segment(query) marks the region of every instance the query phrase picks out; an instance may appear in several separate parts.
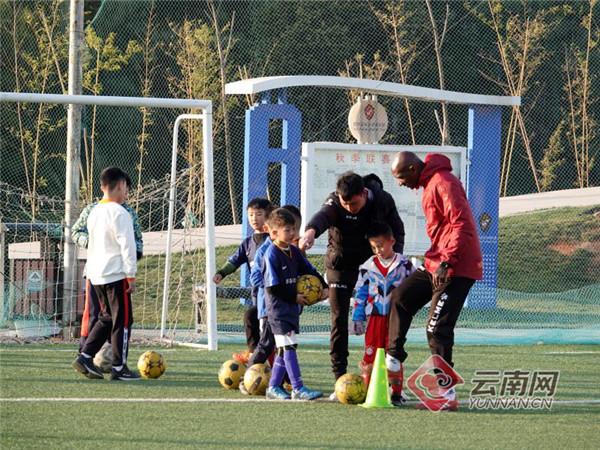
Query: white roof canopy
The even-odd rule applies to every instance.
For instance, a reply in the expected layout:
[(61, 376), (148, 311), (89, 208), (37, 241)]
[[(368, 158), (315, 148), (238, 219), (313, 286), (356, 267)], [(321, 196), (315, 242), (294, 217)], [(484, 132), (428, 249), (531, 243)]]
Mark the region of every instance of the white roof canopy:
[(240, 94), (256, 94), (261, 92), (292, 87), (327, 87), (345, 89), (354, 89), (373, 94), (411, 98), (426, 101), (434, 101), (461, 104), (481, 104), (511, 106), (517, 106), (521, 104), (521, 98), (514, 96), (492, 96), (442, 90), (369, 79), (329, 76), (274, 76), (242, 80), (226, 84), (225, 92), (229, 95)]

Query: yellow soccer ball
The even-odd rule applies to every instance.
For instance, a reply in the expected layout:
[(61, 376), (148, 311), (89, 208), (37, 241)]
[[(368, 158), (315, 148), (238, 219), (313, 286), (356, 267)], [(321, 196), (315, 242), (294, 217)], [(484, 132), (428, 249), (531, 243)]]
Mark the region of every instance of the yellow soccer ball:
[(158, 378), (165, 372), (166, 368), (166, 362), (161, 354), (157, 352), (153, 351), (147, 351), (141, 355), (138, 361), (137, 366), (141, 376), (144, 378), (151, 378), (153, 379)]
[(347, 373), (339, 378), (338, 379), (335, 384), (335, 393), (338, 400), (344, 404), (359, 404), (364, 402), (366, 397), (367, 391), (364, 381), (359, 375)]
[(321, 282), (317, 276), (307, 274), (299, 277), (296, 284), (297, 293), (303, 295), (307, 300), (310, 306), (311, 305), (320, 301), (322, 293), (322, 286)]
[(237, 389), (239, 386), (239, 384), (243, 378), (246, 371), (246, 366), (238, 361), (232, 359), (224, 362), (219, 370), (218, 375), (218, 379), (220, 384), (226, 389)]
[(264, 395), (268, 386), (271, 373), (271, 369), (268, 365), (259, 363), (251, 366), (245, 373), (243, 381), (246, 389), (250, 395)]

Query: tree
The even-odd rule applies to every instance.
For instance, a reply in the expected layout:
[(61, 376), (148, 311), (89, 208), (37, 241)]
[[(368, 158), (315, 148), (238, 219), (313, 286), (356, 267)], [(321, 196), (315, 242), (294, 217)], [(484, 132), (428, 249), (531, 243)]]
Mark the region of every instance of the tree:
[(592, 96), (592, 82), (596, 75), (590, 71), (590, 53), (597, 46), (600, 39), (600, 28), (593, 28), (593, 10), (597, 0), (588, 0), (589, 10), (587, 15), (583, 16), (581, 25), (586, 31), (586, 37), (585, 50), (581, 50), (574, 43), (567, 49), (563, 68), (566, 78), (565, 90), (568, 97), (568, 141), (573, 152), (577, 174), (576, 186), (581, 188), (589, 186), (589, 174), (594, 165), (597, 150), (590, 155), (590, 144), (596, 136), (598, 124), (592, 113), (592, 105), (597, 101)]
[(548, 147), (544, 150), (544, 156), (540, 162), (540, 186), (542, 191), (550, 191), (555, 187), (555, 183), (557, 176), (557, 171), (565, 164), (565, 158), (563, 157), (564, 147), (562, 137), (565, 126), (565, 121), (560, 121), (550, 138)]
[[(472, 13), (495, 33), (498, 52), (498, 57), (487, 55), (481, 55), (486, 59), (501, 66), (503, 74), (503, 78), (481, 71), (480, 72), (484, 77), (498, 85), (506, 95), (523, 97), (527, 94), (535, 73), (549, 54), (542, 43), (556, 23), (553, 18), (557, 8), (542, 9), (533, 14), (529, 10), (526, 1), (522, 2), (522, 15), (508, 11), (503, 2), (488, 0), (489, 15), (471, 8)], [(502, 161), (500, 191), (501, 195), (506, 195), (508, 186), (512, 158), (518, 132), (520, 135), (537, 191), (541, 189), (530, 137), (525, 119), (524, 109), (521, 105), (512, 108)]]
[[(211, 26), (196, 20), (185, 19), (181, 24), (170, 24), (174, 39), (168, 44), (167, 52), (174, 60), (177, 71), (169, 70), (167, 77), (171, 94), (178, 98), (219, 98), (221, 90), (220, 65), (215, 39), (215, 33)], [(189, 167), (189, 176), (186, 207), (186, 215), (195, 223), (204, 215), (203, 163), (201, 151), (202, 135), (196, 124), (188, 120), (183, 127), (185, 134), (185, 147), (183, 155)], [(213, 132), (221, 128), (222, 122), (217, 115), (214, 115)]]
[[(234, 176), (232, 164), (232, 158), (228, 103), (225, 92), (225, 86), (227, 82), (229, 69), (228, 59), (233, 42), (233, 27), (235, 15), (235, 10), (232, 14), (231, 19), (222, 29), (219, 21), (217, 12), (213, 0), (207, 0), (209, 8), (209, 14), (215, 34), (216, 47), (219, 59), (220, 97), (220, 104), (223, 121), (223, 127), (225, 143), (225, 155), (230, 203), (233, 221), (234, 224), (239, 223), (237, 212), (237, 204), (235, 192)], [(224, 37), (223, 33), (228, 33), (228, 37)]]
[[(376, 52), (373, 56), (371, 64), (366, 63), (364, 55), (360, 54), (356, 54), (353, 59), (347, 60), (344, 63), (346, 67), (338, 72), (340, 76), (346, 77), (365, 78), (375, 80), (381, 80), (389, 69), (389, 65), (382, 59), (380, 52)], [(347, 95), (350, 106), (351, 106), (355, 103), (357, 96), (364, 94), (356, 90), (349, 90)]]
[[(20, 93), (22, 89), (29, 92), (45, 93), (54, 91), (56, 86), (61, 79), (60, 60), (65, 60), (67, 46), (66, 35), (60, 31), (62, 0), (54, 0), (49, 3), (38, 3), (28, 7), (12, 2), (12, 18), (10, 32), (13, 42), (13, 68), (15, 91)], [(47, 180), (40, 172), (40, 167), (43, 160), (42, 149), (43, 139), (65, 125), (65, 117), (53, 117), (52, 112), (59, 106), (44, 103), (30, 104), (16, 103), (17, 127), (11, 127), (11, 131), (17, 138), (22, 159), (22, 165), (28, 193), (31, 197), (31, 220), (34, 221), (38, 212), (38, 204), (36, 200), (39, 188), (47, 186)], [(55, 156), (51, 153), (45, 158), (51, 158)]]
[[(88, 26), (86, 30), (85, 42), (88, 50), (88, 54), (83, 63), (83, 70), (82, 87), (96, 96), (103, 92), (103, 85), (100, 78), (101, 74), (120, 71), (123, 66), (128, 64), (133, 55), (141, 51), (139, 44), (134, 40), (129, 41), (125, 50), (119, 49), (116, 44), (116, 33), (110, 32), (105, 39), (97, 34), (92, 26)], [(82, 194), (88, 203), (92, 201), (94, 182), (94, 164), (96, 137), (97, 115), (97, 105), (93, 105), (91, 121), (89, 128), (83, 128), (85, 166), (81, 170), (82, 174)]]
[[(141, 72), (141, 96), (146, 97), (151, 96), (154, 80), (154, 75), (158, 67), (156, 59), (156, 52), (159, 46), (154, 37), (155, 31), (155, 2), (153, 0), (150, 5), (145, 27), (139, 39), (143, 58)], [(142, 178), (142, 174), (144, 166), (144, 158), (147, 153), (148, 142), (151, 138), (149, 128), (154, 124), (152, 109), (145, 107), (138, 108), (142, 115), (141, 131), (137, 137), (139, 156), (138, 162), (136, 166), (137, 172), (137, 190), (141, 190)], [(136, 210), (139, 210), (139, 197), (136, 197)]]
[[(408, 37), (409, 33), (407, 23), (413, 14), (406, 7), (406, 1), (386, 1), (381, 7), (379, 3), (370, 3), (371, 9), (386, 32), (391, 43), (392, 47), (392, 54), (395, 60), (396, 72), (402, 84), (410, 84), (409, 77), (409, 73), (417, 55), (417, 46), (415, 41), (410, 42)], [(403, 98), (403, 102), (407, 117), (408, 126), (412, 145), (416, 145), (415, 132), (410, 104), (408, 98)]]
[[(431, 0), (425, 0), (427, 7), (432, 29), (434, 48), (438, 73), (439, 86), (441, 90), (445, 90), (445, 85), (444, 68), (442, 58), (442, 49), (448, 25), (449, 11), (449, 6), (447, 2), (446, 5), (445, 16), (441, 32), (440, 32), (431, 7)], [(441, 102), (442, 114), (442, 118), (441, 123), (436, 111), (436, 118), (441, 137), (441, 144), (445, 145), (450, 143), (449, 126), (449, 120), (447, 106), (445, 102)]]

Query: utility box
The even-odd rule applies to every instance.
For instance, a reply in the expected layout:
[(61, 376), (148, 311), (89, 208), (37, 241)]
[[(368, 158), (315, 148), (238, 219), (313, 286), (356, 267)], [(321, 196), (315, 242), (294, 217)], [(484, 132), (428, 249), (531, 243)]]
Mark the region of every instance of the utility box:
[(60, 311), (60, 300), (62, 296), (62, 289), (60, 281), (59, 256), (57, 244), (49, 239), (37, 241), (8, 244), (9, 276), (9, 284), (8, 293), (13, 317), (43, 316), (55, 318)]

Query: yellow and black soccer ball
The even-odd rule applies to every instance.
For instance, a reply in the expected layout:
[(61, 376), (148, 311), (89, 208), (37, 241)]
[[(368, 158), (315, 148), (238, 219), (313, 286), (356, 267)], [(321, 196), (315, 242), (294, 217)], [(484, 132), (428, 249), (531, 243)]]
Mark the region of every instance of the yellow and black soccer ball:
[(109, 343), (105, 343), (103, 347), (96, 354), (93, 360), (95, 366), (101, 369), (105, 373), (110, 373), (112, 368), (112, 345)]
[(297, 293), (303, 295), (307, 300), (310, 305), (311, 305), (320, 301), (322, 293), (322, 286), (321, 282), (317, 276), (307, 274), (299, 277), (296, 284)]
[(161, 354), (157, 352), (153, 351), (145, 351), (140, 357), (138, 361), (137, 366), (141, 376), (144, 378), (149, 378), (153, 379), (158, 378), (165, 372), (167, 366), (165, 360)]
[(268, 386), (271, 373), (271, 369), (268, 365), (259, 363), (251, 366), (246, 372), (243, 380), (244, 386), (250, 395), (264, 395)]
[(246, 366), (238, 361), (232, 359), (224, 362), (219, 370), (218, 375), (218, 379), (220, 384), (226, 389), (236, 389), (239, 387), (239, 383), (243, 380), (244, 375), (246, 371)]
[(365, 384), (361, 376), (347, 373), (339, 378), (338, 379), (335, 384), (335, 393), (338, 400), (344, 404), (359, 404), (364, 402), (366, 397), (367, 391)]

